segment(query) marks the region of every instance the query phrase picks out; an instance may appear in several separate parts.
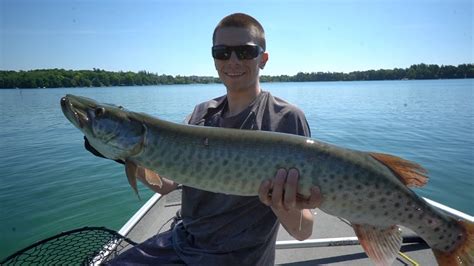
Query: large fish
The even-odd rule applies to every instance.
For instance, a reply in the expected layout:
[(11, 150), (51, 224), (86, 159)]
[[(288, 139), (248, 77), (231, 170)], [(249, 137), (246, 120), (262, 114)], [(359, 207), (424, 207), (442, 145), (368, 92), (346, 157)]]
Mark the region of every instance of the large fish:
[(298, 191), (304, 197), (310, 196), (310, 186), (318, 185), (323, 198), (320, 209), (327, 213), (350, 221), (360, 242), (367, 254), (377, 265), (388, 265), (393, 262), (400, 248), (402, 239), (398, 224), (411, 229), (424, 239), (432, 249), (439, 265), (474, 265), (474, 226), (472, 222), (457, 219), (443, 213), (432, 207), (407, 187), (411, 186), (420, 187), (428, 181), (425, 170), (417, 164), (391, 155), (346, 149), (301, 136), (270, 132), (204, 127), (178, 124), (161, 120), (145, 114), (128, 111), (120, 106), (99, 103), (89, 98), (67, 95), (61, 99), (61, 107), (68, 120), (85, 134), (92, 146), (107, 158), (125, 160), (130, 183), (136, 192), (135, 168), (139, 166), (152, 170), (159, 175), (148, 175), (147, 180), (153, 184), (160, 184), (160, 175), (178, 183), (208, 191), (247, 196), (258, 195), (258, 190), (262, 181), (274, 175), (278, 168), (298, 168), (300, 176)]

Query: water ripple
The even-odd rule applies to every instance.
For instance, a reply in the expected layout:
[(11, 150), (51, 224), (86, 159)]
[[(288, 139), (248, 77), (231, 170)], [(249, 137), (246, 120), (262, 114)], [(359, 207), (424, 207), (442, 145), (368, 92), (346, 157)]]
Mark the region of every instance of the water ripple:
[[(122, 166), (112, 161), (95, 157), (84, 150), (82, 136), (63, 116), (59, 107), (59, 98), (68, 93), (91, 97), (104, 102), (120, 104), (130, 109), (155, 115), (171, 121), (181, 122), (185, 115), (192, 111), (195, 104), (226, 93), (223, 85), (208, 85), (101, 88), (84, 88), (23, 90), (21, 95), (15, 90), (0, 90), (0, 97), (0, 158), (0, 205), (0, 258), (35, 241), (59, 232), (83, 226), (106, 226), (117, 230), (145, 201), (139, 202), (129, 186)], [(416, 189), (416, 193), (473, 215), (474, 189), (474, 133), (473, 80), (450, 80), (446, 81), (341, 82), (297, 83), (265, 83), (263, 88), (300, 107), (305, 113), (314, 138), (349, 148), (382, 152), (398, 155), (421, 164), (429, 171), (430, 180), (426, 188)], [(140, 185), (141, 198), (151, 197), (152, 192)]]

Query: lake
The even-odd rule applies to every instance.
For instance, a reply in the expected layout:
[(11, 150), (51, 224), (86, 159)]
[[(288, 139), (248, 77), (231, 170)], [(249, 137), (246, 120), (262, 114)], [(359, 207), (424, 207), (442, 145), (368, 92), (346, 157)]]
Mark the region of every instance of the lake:
[[(68, 93), (90, 97), (102, 102), (119, 104), (131, 110), (143, 112), (179, 123), (198, 103), (226, 93), (222, 84), (205, 85), (185, 85), (96, 88), (22, 89), (0, 89), (0, 156), (2, 160), (0, 164), (0, 259), (36, 241), (60, 232), (85, 226), (103, 226), (118, 230), (153, 193), (140, 184), (139, 189), (143, 200), (139, 201), (129, 186), (122, 166), (112, 161), (95, 157), (83, 149), (83, 135), (69, 123), (62, 114), (59, 103), (60, 98)], [(298, 106), (305, 112), (314, 138), (349, 148), (388, 153), (418, 162), (429, 171), (430, 180), (425, 187), (415, 190), (418, 194), (474, 216), (474, 111), (473, 79), (458, 80), (335, 82), (277, 83), (262, 83), (264, 89)]]

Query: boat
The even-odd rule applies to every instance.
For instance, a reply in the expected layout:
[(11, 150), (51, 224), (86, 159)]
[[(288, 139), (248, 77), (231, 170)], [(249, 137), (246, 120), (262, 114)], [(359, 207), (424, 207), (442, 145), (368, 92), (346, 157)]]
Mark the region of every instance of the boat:
[[(316, 209), (315, 213), (313, 233), (311, 239), (302, 241), (294, 240), (280, 225), (276, 245), (276, 256), (275, 264), (280, 265), (319, 265), (323, 264), (338, 265), (373, 265), (360, 245), (350, 224), (342, 219), (325, 213)], [(118, 233), (136, 242), (141, 242), (158, 233), (168, 230), (176, 213), (180, 209), (181, 193), (179, 189), (166, 195), (154, 194), (123, 226)], [(437, 265), (434, 255), (428, 245), (410, 229), (402, 227), (404, 240), (398, 257), (393, 265)], [(441, 210), (459, 218), (474, 222), (474, 217), (431, 200), (423, 198), (430, 204)], [(127, 250), (123, 248), (119, 253)]]
[[(77, 229), (62, 233), (41, 241), (21, 250), (1, 261), (0, 265), (44, 264), (74, 264), (101, 265), (119, 255), (126, 250), (158, 233), (168, 230), (173, 222), (175, 215), (181, 208), (181, 188), (166, 195), (154, 194), (121, 228), (118, 232), (106, 228), (89, 227)], [(346, 221), (340, 218), (326, 214), (318, 210), (314, 210), (315, 215), (312, 239), (302, 241), (294, 240), (280, 225), (276, 245), (276, 265), (300, 266), (309, 265), (373, 265), (360, 245), (350, 224)], [(393, 265), (438, 265), (428, 245), (410, 229), (402, 227), (403, 237), (403, 243), (399, 253)], [(428, 203), (442, 211), (458, 218), (474, 222), (474, 217), (431, 200), (424, 198)]]

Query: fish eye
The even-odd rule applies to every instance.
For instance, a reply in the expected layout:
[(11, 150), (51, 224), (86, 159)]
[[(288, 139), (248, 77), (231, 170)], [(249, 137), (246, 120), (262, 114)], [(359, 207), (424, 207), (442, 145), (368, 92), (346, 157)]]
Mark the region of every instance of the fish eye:
[(105, 112), (105, 108), (101, 107), (97, 107), (99, 108), (96, 108), (94, 112), (95, 112), (95, 116), (98, 117), (102, 116)]

